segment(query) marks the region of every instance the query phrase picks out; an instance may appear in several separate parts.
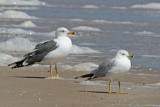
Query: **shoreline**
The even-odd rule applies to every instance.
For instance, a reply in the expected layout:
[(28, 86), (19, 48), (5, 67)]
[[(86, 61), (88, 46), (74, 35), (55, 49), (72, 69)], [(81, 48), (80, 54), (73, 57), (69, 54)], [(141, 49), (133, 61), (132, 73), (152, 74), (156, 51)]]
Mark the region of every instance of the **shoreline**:
[(142, 106), (147, 107), (151, 107), (160, 106), (160, 101), (159, 103), (160, 95), (160, 84), (155, 85), (153, 84), (160, 83), (160, 73), (152, 70), (156, 76), (143, 75), (137, 75), (137, 73), (148, 73), (151, 71), (144, 69), (131, 69), (131, 73), (124, 75), (120, 76), (121, 84), (122, 91), (126, 92), (128, 94), (118, 94), (118, 86), (117, 81), (113, 81), (111, 90), (116, 94), (108, 94), (108, 82), (106, 78), (102, 78), (96, 79), (86, 84), (83, 80), (85, 79), (74, 80), (73, 78), (80, 75), (87, 73), (78, 71), (80, 72), (67, 71), (59, 72), (60, 77), (63, 77), (64, 79), (55, 80), (47, 79), (43, 79), (49, 76), (49, 72), (47, 72), (48, 68), (28, 67), (21, 68), (17, 69), (13, 69), (13, 70), (8, 67), (1, 67), (0, 74), (1, 96), (0, 101), (1, 99), (0, 106), (14, 107), (12, 106), (21, 107), (35, 106), (42, 107), (46, 106), (49, 107), (58, 107), (56, 106), (63, 107), (95, 107), (99, 106), (103, 107), (110, 106), (119, 107), (117, 106), (129, 107)]

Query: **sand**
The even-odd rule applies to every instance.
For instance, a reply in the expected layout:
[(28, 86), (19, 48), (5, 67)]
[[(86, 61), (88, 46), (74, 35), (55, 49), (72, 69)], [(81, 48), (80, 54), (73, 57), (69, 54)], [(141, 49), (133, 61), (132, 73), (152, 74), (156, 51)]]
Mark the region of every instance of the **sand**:
[(0, 107), (99, 107), (156, 107), (160, 107), (160, 72), (157, 70), (149, 70), (149, 68), (135, 68), (131, 69), (130, 73), (119, 76), (119, 77), (122, 82), (122, 91), (126, 92), (126, 94), (121, 94), (117, 93), (118, 91), (118, 86), (116, 81), (113, 81), (112, 86), (112, 92), (116, 92), (113, 94), (108, 94), (108, 83), (107, 78), (101, 78), (94, 80), (95, 84), (97, 82), (104, 85), (100, 86), (96, 85), (85, 85), (79, 84), (85, 79), (74, 80), (73, 78), (89, 72), (81, 72), (67, 71), (59, 72), (60, 77), (66, 78), (64, 79), (57, 80), (45, 79), (45, 77), (49, 76), (49, 72), (47, 72), (48, 68), (44, 68), (28, 67), (16, 69), (13, 70), (8, 67), (0, 67)]

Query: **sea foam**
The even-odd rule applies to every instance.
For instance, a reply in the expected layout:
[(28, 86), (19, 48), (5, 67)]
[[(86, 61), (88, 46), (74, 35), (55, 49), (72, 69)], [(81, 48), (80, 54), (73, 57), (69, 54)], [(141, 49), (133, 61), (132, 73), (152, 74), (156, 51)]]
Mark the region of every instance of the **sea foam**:
[(23, 34), (30, 35), (35, 34), (35, 32), (27, 30), (26, 30), (19, 28), (0, 28), (0, 33), (5, 33), (10, 34), (8, 36), (15, 34)]
[(136, 9), (138, 8), (141, 9), (160, 9), (160, 3), (149, 3), (147, 4), (137, 4), (130, 7)]
[(18, 25), (18, 26), (23, 27), (27, 27), (28, 28), (33, 27), (37, 27), (33, 22), (29, 20), (30, 21), (26, 21)]
[(14, 57), (8, 54), (2, 53), (0, 53), (0, 66), (6, 66), (11, 63), (19, 60), (18, 59), (17, 57)]
[(81, 22), (85, 20), (83, 19), (68, 19), (67, 20), (72, 21)]
[(160, 56), (158, 55), (142, 55), (142, 57), (151, 58), (160, 58)]
[(104, 20), (98, 20), (96, 19), (91, 21), (95, 23), (100, 23), (105, 24), (103, 23), (112, 24), (117, 24), (130, 25), (135, 24), (133, 22), (125, 21), (120, 22), (116, 22)]
[(0, 0), (0, 4), (3, 5), (45, 5), (45, 3), (43, 2), (38, 1), (40, 0)]
[(140, 32), (136, 32), (136, 34), (141, 35), (153, 35), (155, 33), (147, 31), (146, 31), (142, 31)]
[(72, 28), (73, 30), (77, 30), (88, 31), (102, 31), (98, 28), (91, 27), (85, 26), (80, 26)]
[(108, 86), (105, 84), (103, 84), (99, 82), (91, 81), (81, 81), (80, 84), (83, 85), (87, 85), (100, 86)]
[(160, 86), (160, 82), (156, 83), (153, 85)]
[(36, 17), (28, 15), (27, 13), (20, 11), (10, 10), (6, 10), (8, 11), (3, 11), (5, 12), (0, 13), (0, 17), (3, 18), (14, 18), (27, 19), (35, 19)]
[(99, 6), (91, 5), (86, 5), (82, 6), (82, 8), (95, 9), (99, 8), (97, 7)]
[(62, 69), (70, 71), (91, 71), (97, 67), (98, 67), (98, 65), (90, 62), (84, 62), (86, 63), (81, 63), (77, 65), (72, 66), (68, 65), (64, 65), (63, 64)]
[(33, 50), (35, 45), (35, 43), (30, 41), (27, 39), (19, 37), (16, 37), (12, 38), (4, 42), (1, 42), (0, 45), (0, 51), (5, 52), (29, 52)]
[(113, 9), (124, 10), (128, 8), (126, 7), (122, 7), (118, 6), (120, 7), (116, 6), (114, 7), (110, 7)]
[(88, 47), (82, 47), (74, 45), (72, 47), (71, 54), (86, 54), (97, 53), (101, 53), (99, 51), (92, 49)]
[(73, 30), (77, 30), (88, 31), (102, 31), (98, 28), (97, 28), (86, 26), (80, 26), (72, 28)]

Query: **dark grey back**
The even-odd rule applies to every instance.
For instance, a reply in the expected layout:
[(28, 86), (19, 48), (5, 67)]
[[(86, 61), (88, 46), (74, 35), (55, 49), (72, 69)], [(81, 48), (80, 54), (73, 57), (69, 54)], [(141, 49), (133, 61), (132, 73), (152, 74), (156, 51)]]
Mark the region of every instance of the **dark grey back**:
[(23, 58), (25, 58), (27, 63), (29, 64), (27, 65), (35, 64), (33, 63), (42, 61), (45, 56), (50, 52), (54, 50), (58, 47), (57, 42), (56, 42), (52, 40), (50, 41), (49, 41), (42, 43), (36, 45), (35, 47), (35, 51), (27, 54), (23, 56), (25, 57)]

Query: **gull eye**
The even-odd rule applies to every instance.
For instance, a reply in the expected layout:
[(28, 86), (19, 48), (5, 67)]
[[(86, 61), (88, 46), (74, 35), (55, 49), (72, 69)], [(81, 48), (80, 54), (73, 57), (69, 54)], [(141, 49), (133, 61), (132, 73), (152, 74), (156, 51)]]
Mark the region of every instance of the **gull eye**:
[(65, 32), (63, 29), (61, 32)]
[(122, 55), (126, 55), (124, 54), (122, 53)]

